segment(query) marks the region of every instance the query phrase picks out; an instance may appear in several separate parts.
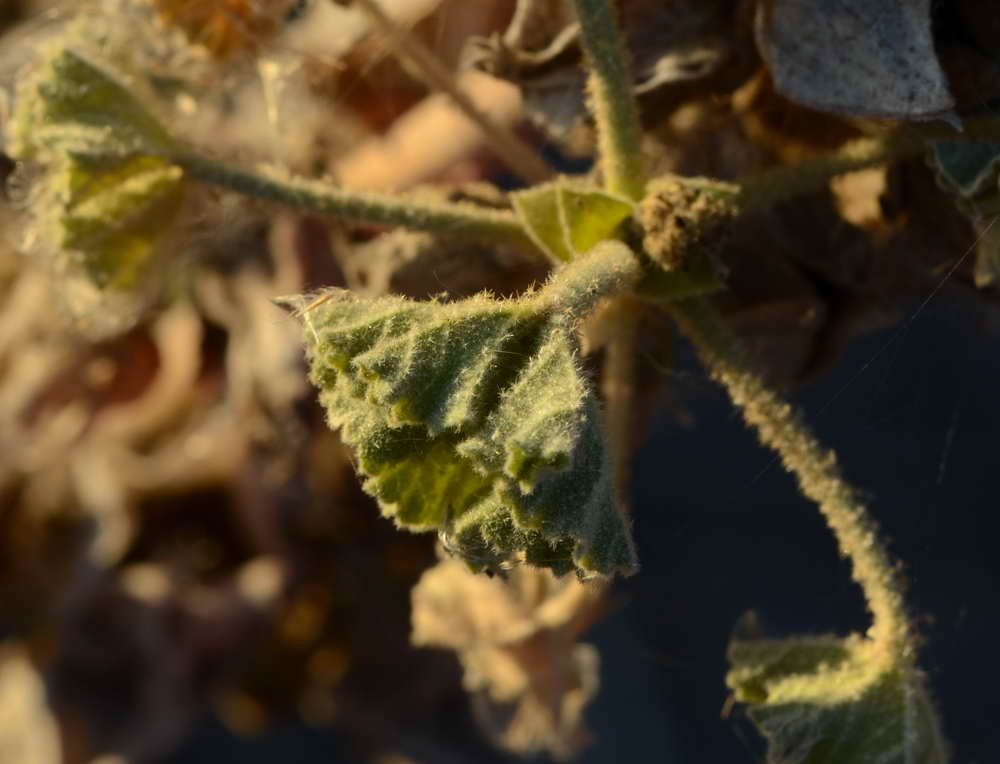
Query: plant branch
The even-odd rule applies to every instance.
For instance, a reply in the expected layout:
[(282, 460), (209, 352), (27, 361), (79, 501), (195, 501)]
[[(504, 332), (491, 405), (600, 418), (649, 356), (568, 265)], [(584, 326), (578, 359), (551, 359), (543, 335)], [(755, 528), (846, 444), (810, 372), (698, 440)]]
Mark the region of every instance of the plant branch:
[(645, 194), (645, 171), (641, 150), (642, 132), (633, 90), (633, 81), (627, 56), (618, 27), (617, 21), (609, 0), (573, 0), (580, 26), (582, 43), (590, 71), (588, 87), (597, 128), (600, 156), (607, 190), (637, 201)]
[(434, 53), (390, 18), (374, 0), (355, 0), (384, 34), (390, 39), (393, 52), (405, 63), (409, 64), (413, 73), (431, 89), (445, 93), (463, 114), (480, 128), (493, 153), (526, 181), (532, 184), (544, 182), (552, 177), (553, 172), (546, 162), (527, 144), (512, 131), (494, 121), (457, 86), (453, 75)]
[(850, 142), (834, 153), (788, 165), (781, 165), (741, 179), (737, 183), (738, 191), (736, 200), (742, 211), (769, 207), (797, 196), (822, 189), (833, 177), (843, 174), (920, 155), (926, 148), (927, 142), (913, 133), (900, 133), (891, 136), (876, 138), (863, 138)]
[(297, 178), (272, 170), (253, 172), (192, 153), (183, 153), (169, 157), (193, 178), (248, 195), (319, 213), (329, 214), (355, 221), (382, 224), (494, 242), (508, 242), (537, 250), (513, 214), (502, 210), (492, 210), (465, 203), (437, 203), (402, 196), (351, 191), (313, 180)]
[(786, 469), (794, 474), (804, 495), (815, 501), (837, 540), (841, 552), (851, 560), (853, 577), (863, 590), (873, 621), (868, 634), (877, 647), (878, 655), (889, 664), (912, 664), (915, 660), (915, 639), (903, 600), (904, 583), (898, 567), (894, 564), (879, 538), (877, 524), (840, 472), (834, 453), (821, 445), (792, 406), (771, 390), (751, 368), (744, 352), (708, 302), (699, 297), (673, 303), (670, 307), (678, 323), (695, 345), (713, 377), (725, 387), (747, 423), (755, 429), (761, 441), (778, 453)]

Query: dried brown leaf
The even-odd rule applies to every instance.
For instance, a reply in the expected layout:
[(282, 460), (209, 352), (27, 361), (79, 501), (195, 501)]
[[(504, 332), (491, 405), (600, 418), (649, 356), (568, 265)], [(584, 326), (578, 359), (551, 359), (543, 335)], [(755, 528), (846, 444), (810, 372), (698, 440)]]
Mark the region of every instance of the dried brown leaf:
[(593, 646), (576, 643), (576, 637), (594, 619), (602, 605), (604, 589), (569, 576), (557, 578), (549, 571), (525, 566), (512, 571), (504, 578), (475, 575), (461, 562), (448, 558), (426, 572), (412, 592), (412, 642), (417, 645), (444, 647), (456, 650), (464, 668), (466, 689), (481, 693), (477, 710), (492, 736), (505, 747), (525, 754), (545, 750), (559, 757), (571, 755), (588, 737), (582, 725), (582, 709), (597, 692), (599, 657)]

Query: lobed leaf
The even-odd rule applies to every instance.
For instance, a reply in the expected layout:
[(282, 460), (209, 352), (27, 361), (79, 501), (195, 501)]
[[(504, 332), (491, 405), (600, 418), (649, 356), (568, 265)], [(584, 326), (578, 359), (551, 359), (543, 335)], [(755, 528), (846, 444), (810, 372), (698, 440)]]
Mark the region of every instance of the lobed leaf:
[(22, 159), (47, 159), (67, 153), (123, 156), (136, 153), (165, 154), (175, 145), (168, 132), (131, 92), (118, 80), (71, 50), (61, 49), (18, 87), (16, 109), (11, 122), (9, 150), (12, 156)]
[(303, 298), (291, 298), (305, 323), (312, 378), (320, 389), (329, 422), (356, 451), (358, 471), (365, 477), (364, 487), (399, 526), (414, 530), (438, 530), (451, 548), (475, 569), (494, 568), (516, 559), (561, 573), (575, 570), (583, 576), (633, 572), (636, 562), (630, 534), (614, 491), (597, 402), (579, 367), (573, 315), (553, 296), (601, 293), (620, 279), (615, 253), (605, 253), (611, 275), (601, 281), (592, 262), (566, 270), (582, 284), (572, 288), (563, 283), (517, 300), (496, 300), (484, 294), (454, 303), (417, 302), (397, 297), (364, 299), (343, 290), (330, 290), (310, 304)]
[(768, 761), (786, 764), (944, 764), (949, 758), (920, 672), (911, 666), (883, 659), (873, 641), (854, 635), (842, 639), (835, 637), (792, 638), (781, 640), (732, 641), (729, 648), (730, 671), (725, 682), (734, 692), (736, 700), (750, 704), (749, 715), (768, 740)]
[(183, 195), (182, 170), (164, 160), (147, 156), (135, 156), (124, 159), (95, 160), (79, 157), (70, 157), (61, 175), (57, 174), (49, 181), (57, 187), (57, 198), (63, 202), (55, 211), (53, 223), (59, 246), (63, 253), (78, 261), (99, 288), (132, 288), (159, 249), (169, 224), (180, 211)]
[[(107, 312), (106, 300), (114, 301), (117, 311), (132, 312), (126, 303), (156, 259), (182, 206), (184, 195), (183, 170), (163, 156), (174, 146), (168, 132), (144, 107), (124, 84), (71, 50), (60, 49), (18, 86), (16, 105), (10, 128), (10, 150), (15, 159), (41, 162), (46, 167), (32, 193), (32, 204), (38, 225), (39, 241), (53, 251), (65, 274), (66, 304), (83, 328), (111, 323), (87, 316), (95, 312)], [(119, 290), (112, 298), (108, 290)]]

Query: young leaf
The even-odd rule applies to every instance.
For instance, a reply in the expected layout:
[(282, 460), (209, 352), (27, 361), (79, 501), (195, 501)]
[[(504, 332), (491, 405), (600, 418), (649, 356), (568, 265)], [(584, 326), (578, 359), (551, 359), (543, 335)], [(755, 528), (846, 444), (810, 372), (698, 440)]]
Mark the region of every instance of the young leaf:
[(510, 195), (515, 211), (532, 240), (555, 261), (568, 262), (585, 253), (602, 241), (613, 238), (617, 228), (635, 212), (634, 205), (627, 199), (593, 188), (577, 188), (563, 180), (530, 188)]
[(768, 761), (794, 764), (943, 764), (949, 759), (921, 672), (910, 666), (891, 661), (876, 653), (877, 647), (873, 641), (854, 635), (843, 639), (834, 637), (793, 638), (781, 640), (732, 641), (728, 654), (732, 667), (726, 679), (737, 700), (751, 705), (749, 715), (769, 741)]
[(511, 194), (510, 198), (518, 218), (534, 243), (556, 262), (569, 262), (572, 258), (572, 252), (569, 247), (563, 224), (560, 218), (558, 194), (560, 185), (556, 182), (536, 186)]
[(410, 530), (439, 530), (451, 548), (476, 570), (519, 559), (563, 574), (574, 569), (583, 576), (633, 572), (636, 563), (630, 533), (614, 493), (597, 403), (579, 367), (574, 322), (586, 305), (635, 278), (639, 265), (624, 245), (613, 242), (568, 268), (543, 290), (516, 300), (496, 300), (484, 294), (453, 303), (418, 302), (396, 297), (364, 299), (342, 290), (331, 290), (309, 304), (304, 297), (288, 300), (304, 318), (312, 375), (331, 424), (356, 451), (365, 490), (376, 497), (384, 513)]
[(583, 254), (602, 241), (613, 238), (618, 227), (635, 212), (635, 206), (630, 200), (596, 189), (576, 189), (569, 186), (561, 186), (557, 193), (559, 218), (569, 250), (576, 256)]

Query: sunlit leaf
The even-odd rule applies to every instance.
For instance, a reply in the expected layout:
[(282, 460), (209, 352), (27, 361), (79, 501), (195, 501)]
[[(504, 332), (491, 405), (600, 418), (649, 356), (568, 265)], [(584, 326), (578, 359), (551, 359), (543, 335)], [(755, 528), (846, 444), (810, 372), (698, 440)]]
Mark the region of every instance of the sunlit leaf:
[(580, 256), (602, 241), (612, 238), (623, 222), (633, 214), (634, 206), (629, 200), (594, 188), (576, 187), (565, 179), (515, 192), (511, 197), (514, 208), (529, 235), (553, 260), (566, 262)]
[(94, 160), (71, 157), (66, 167), (64, 204), (54, 222), (59, 230), (59, 242), (64, 253), (80, 262), (98, 288), (132, 288), (156, 253), (183, 201), (182, 170), (156, 157), (136, 156), (121, 160)]
[(575, 569), (582, 575), (626, 573), (635, 569), (634, 549), (614, 491), (598, 405), (580, 367), (572, 312), (574, 300), (595, 299), (624, 277), (620, 255), (632, 257), (620, 244), (606, 257), (585, 258), (543, 290), (516, 300), (496, 300), (485, 294), (453, 303), (418, 302), (396, 297), (364, 299), (343, 290), (328, 291), (310, 304), (305, 297), (291, 300), (304, 319), (313, 380), (320, 390), (330, 423), (355, 450), (365, 489), (377, 498), (384, 513), (410, 530), (439, 530), (451, 548), (477, 570), (519, 560), (564, 573)]
[(163, 154), (171, 149), (173, 142), (167, 131), (123, 83), (71, 50), (62, 49), (19, 85), (16, 98), (16, 108), (11, 123), (9, 153), (19, 159), (47, 159), (67, 153), (96, 155)]
[(569, 186), (563, 186), (558, 189), (558, 204), (560, 220), (564, 230), (564, 235), (568, 249), (577, 256), (589, 250), (603, 240), (612, 238), (621, 224), (634, 213), (634, 204), (627, 199), (596, 189), (576, 189)]
[(511, 194), (511, 201), (522, 224), (534, 242), (555, 261), (567, 262), (572, 259), (572, 252), (569, 247), (564, 226), (559, 213), (559, 182), (536, 186)]
[[(19, 85), (12, 121), (10, 151), (15, 158), (43, 165), (30, 196), (40, 249), (51, 251), (59, 266), (65, 306), (83, 328), (97, 335), (118, 330), (139, 313), (136, 307), (129, 305), (130, 295), (138, 305), (141, 282), (157, 260), (183, 204), (184, 192), (183, 171), (164, 157), (173, 145), (169, 134), (122, 82), (68, 49), (57, 52)], [(114, 320), (94, 320), (92, 314), (105, 313), (118, 315)]]
[(917, 669), (885, 659), (872, 641), (855, 635), (844, 638), (830, 637), (796, 638), (781, 640), (732, 641), (729, 649), (730, 671), (726, 680), (737, 701), (749, 704), (749, 715), (768, 740), (768, 762), (787, 764), (943, 764), (949, 759), (923, 679)]

